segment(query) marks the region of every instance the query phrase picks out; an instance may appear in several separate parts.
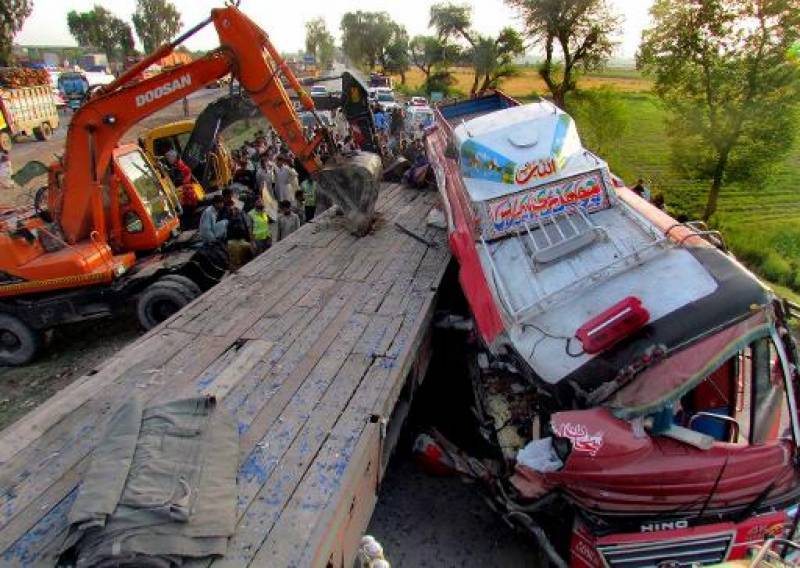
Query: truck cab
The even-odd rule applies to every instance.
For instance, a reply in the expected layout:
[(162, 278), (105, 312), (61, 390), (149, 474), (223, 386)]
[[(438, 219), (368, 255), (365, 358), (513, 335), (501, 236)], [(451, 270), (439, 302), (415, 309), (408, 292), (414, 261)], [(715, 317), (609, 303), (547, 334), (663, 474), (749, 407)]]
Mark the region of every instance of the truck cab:
[[(786, 305), (727, 251), (722, 235), (699, 223), (680, 223), (627, 188), (602, 159), (584, 147), (573, 118), (547, 101), (523, 105), (499, 93), (436, 108), (436, 127), (425, 132), (428, 152), (445, 205), (451, 247), (460, 264), (459, 277), (484, 347), (471, 376), (479, 424), (492, 426), (484, 436), (497, 453), (500, 491), (491, 485), (493, 504), (524, 528), (545, 526), (563, 564), (597, 567), (675, 566), (717, 563), (744, 557), (752, 543), (794, 532), (800, 485), (800, 424), (798, 420), (798, 347), (789, 329)], [(545, 550), (551, 544), (540, 530), (530, 530)]]
[(81, 106), (86, 95), (89, 89), (89, 83), (87, 78), (82, 72), (62, 72), (57, 79), (57, 85), (59, 90), (67, 101), (67, 106), (73, 111), (77, 110)]

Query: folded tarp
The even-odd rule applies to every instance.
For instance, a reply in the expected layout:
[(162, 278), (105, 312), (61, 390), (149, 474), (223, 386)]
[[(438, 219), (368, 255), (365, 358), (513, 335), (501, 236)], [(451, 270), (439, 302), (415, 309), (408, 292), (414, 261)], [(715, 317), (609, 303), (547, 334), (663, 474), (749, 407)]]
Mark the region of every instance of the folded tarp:
[(79, 566), (179, 566), (184, 559), (220, 556), (225, 554), (229, 536), (234, 532), (236, 504), (236, 475), (238, 463), (238, 436), (236, 424), (226, 412), (218, 408), (212, 396), (174, 401), (145, 408), (141, 400), (133, 399), (119, 409), (103, 439), (93, 453), (92, 460), (69, 516), (70, 529), (63, 548), (62, 561)]

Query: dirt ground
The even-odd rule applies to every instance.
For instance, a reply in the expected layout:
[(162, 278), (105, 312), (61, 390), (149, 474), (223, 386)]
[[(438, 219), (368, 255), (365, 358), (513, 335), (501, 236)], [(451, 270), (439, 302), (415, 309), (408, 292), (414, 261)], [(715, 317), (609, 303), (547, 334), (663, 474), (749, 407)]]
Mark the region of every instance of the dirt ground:
[[(19, 368), (0, 368), (0, 429), (4, 428), (33, 408), (68, 385), (140, 335), (135, 316), (83, 323), (55, 330), (51, 333), (41, 357), (32, 364)], [(46, 164), (53, 160), (54, 156), (62, 153), (71, 112), (67, 112), (62, 115), (62, 123), (51, 139), (44, 142), (27, 139), (18, 140), (12, 148), (11, 157), (13, 168), (20, 168), (31, 160), (39, 160)], [(184, 119), (182, 103), (177, 103), (145, 119), (124, 136), (123, 141), (132, 143), (145, 130), (164, 123)], [(210, 102), (226, 92), (219, 89), (207, 89), (193, 94), (189, 99), (190, 116), (195, 116)], [(37, 180), (25, 188), (20, 188), (12, 193), (1, 196), (2, 202), (24, 205), (32, 202), (33, 192), (42, 182)]]

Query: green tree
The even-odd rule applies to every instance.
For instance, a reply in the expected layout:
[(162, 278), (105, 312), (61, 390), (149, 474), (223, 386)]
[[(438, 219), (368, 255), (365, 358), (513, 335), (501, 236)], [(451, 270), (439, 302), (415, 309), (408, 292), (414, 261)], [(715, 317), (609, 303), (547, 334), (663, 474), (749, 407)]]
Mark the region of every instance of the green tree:
[(556, 104), (563, 108), (567, 94), (576, 89), (576, 72), (581, 69), (585, 71), (602, 67), (611, 55), (615, 46), (612, 37), (619, 29), (621, 18), (612, 13), (605, 0), (506, 0), (507, 4), (517, 9), (524, 21), (527, 34), (536, 41), (543, 44), (545, 57), (539, 71)]
[(13, 38), (20, 30), (24, 22), (33, 10), (33, 0), (4, 0), (0, 4), (0, 65), (6, 66), (10, 64), (12, 53)]
[(132, 17), (133, 24), (137, 35), (142, 43), (145, 53), (151, 53), (177, 35), (181, 27), (181, 19), (180, 14), (174, 4), (168, 0), (137, 0), (136, 9)]
[(431, 8), (429, 25), (435, 29), (439, 40), (447, 46), (451, 40), (463, 40), (469, 46), (463, 53), (466, 62), (473, 68), (474, 75), (470, 93), (474, 95), (478, 91), (496, 87), (501, 79), (515, 74), (516, 70), (513, 64), (513, 58), (524, 53), (524, 45), (521, 35), (511, 27), (504, 28), (496, 38), (483, 36), (472, 30), (472, 15), (470, 6), (446, 2), (434, 4)]
[(446, 43), (448, 40), (460, 38), (463, 39), (473, 47), (476, 43), (476, 34), (471, 29), (472, 24), (471, 19), (472, 15), (470, 6), (466, 4), (462, 5), (446, 2), (432, 5), (430, 9), (430, 15), (429, 26), (435, 29), (440, 40)]
[(585, 146), (606, 159), (618, 157), (622, 148), (621, 141), (630, 128), (630, 114), (626, 106), (625, 101), (618, 93), (606, 88), (576, 92), (570, 100), (570, 111), (577, 123)]
[(406, 84), (406, 73), (410, 67), (409, 42), (408, 34), (404, 28), (398, 26), (393, 35), (392, 41), (385, 49), (382, 62), (384, 72), (401, 76), (401, 84)]
[(80, 13), (73, 10), (68, 13), (67, 20), (69, 30), (80, 46), (92, 46), (103, 50), (110, 62), (116, 59), (118, 55), (123, 57), (134, 52), (134, 44), (131, 26), (101, 6), (95, 5), (92, 10)]
[(446, 48), (438, 38), (434, 36), (416, 36), (409, 42), (409, 58), (411, 63), (416, 67), (422, 71), (426, 79), (430, 76), (435, 66), (442, 64), (445, 60)]
[(716, 212), (721, 191), (725, 182), (752, 178), (765, 174), (768, 168), (786, 155), (796, 134), (797, 112), (800, 99), (800, 68), (789, 60), (789, 49), (800, 37), (800, 0), (718, 0), (712, 1), (656, 0), (651, 10), (654, 25), (643, 32), (643, 39), (637, 58), (638, 65), (655, 78), (655, 90), (670, 111), (669, 128), (673, 162), (684, 173), (710, 182), (703, 218), (707, 220)]
[(333, 62), (335, 50), (334, 38), (328, 30), (324, 20), (321, 16), (306, 22), (306, 35), (305, 44), (307, 53), (314, 56), (321, 69), (326, 69), (330, 68)]
[(497, 38), (488, 37), (477, 35), (474, 44), (470, 49), (467, 54), (474, 71), (474, 78), (471, 92), (474, 96), (476, 92), (496, 88), (499, 84), (500, 80), (517, 74), (517, 69), (513, 62), (514, 58), (524, 53), (525, 48), (521, 35), (514, 28), (507, 27), (502, 30)]
[(387, 12), (365, 12), (360, 10), (355, 12), (348, 12), (343, 15), (340, 25), (342, 33), (342, 49), (346, 56), (355, 64), (370, 70), (383, 63), (387, 48), (394, 42), (400, 33), (404, 34), (405, 30), (390, 18)]

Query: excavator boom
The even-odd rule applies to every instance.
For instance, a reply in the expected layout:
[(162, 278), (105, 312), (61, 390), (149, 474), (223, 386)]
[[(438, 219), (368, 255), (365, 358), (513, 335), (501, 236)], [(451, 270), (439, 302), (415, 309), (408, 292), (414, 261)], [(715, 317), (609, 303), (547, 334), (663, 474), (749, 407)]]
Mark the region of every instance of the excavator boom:
[[(233, 74), (261, 112), (311, 175), (320, 174), (322, 165), (315, 151), (324, 137), (318, 136), (311, 140), (305, 138), (302, 123), (281, 81), (281, 76), (296, 90), (302, 107), (314, 113), (314, 104), (270, 41), (266, 33), (234, 6), (212, 10), (211, 17), (173, 42), (164, 46), (129, 70), (113, 83), (97, 91), (75, 115), (69, 129), (64, 157), (63, 180), (59, 187), (51, 188), (50, 209), (66, 241), (72, 244), (87, 238), (95, 232), (106, 241), (103, 190), (113, 151), (121, 138), (135, 123), (229, 73)], [(213, 23), (222, 47), (203, 58), (147, 79), (135, 82), (140, 73), (154, 62), (173, 51), (178, 44), (209, 22)], [(362, 189), (369, 194), (377, 193), (378, 160), (361, 157), (360, 163), (369, 164), (370, 175), (375, 181)], [(344, 209), (364, 206), (351, 201), (343, 203), (335, 196), (347, 194), (335, 188), (330, 192)]]

